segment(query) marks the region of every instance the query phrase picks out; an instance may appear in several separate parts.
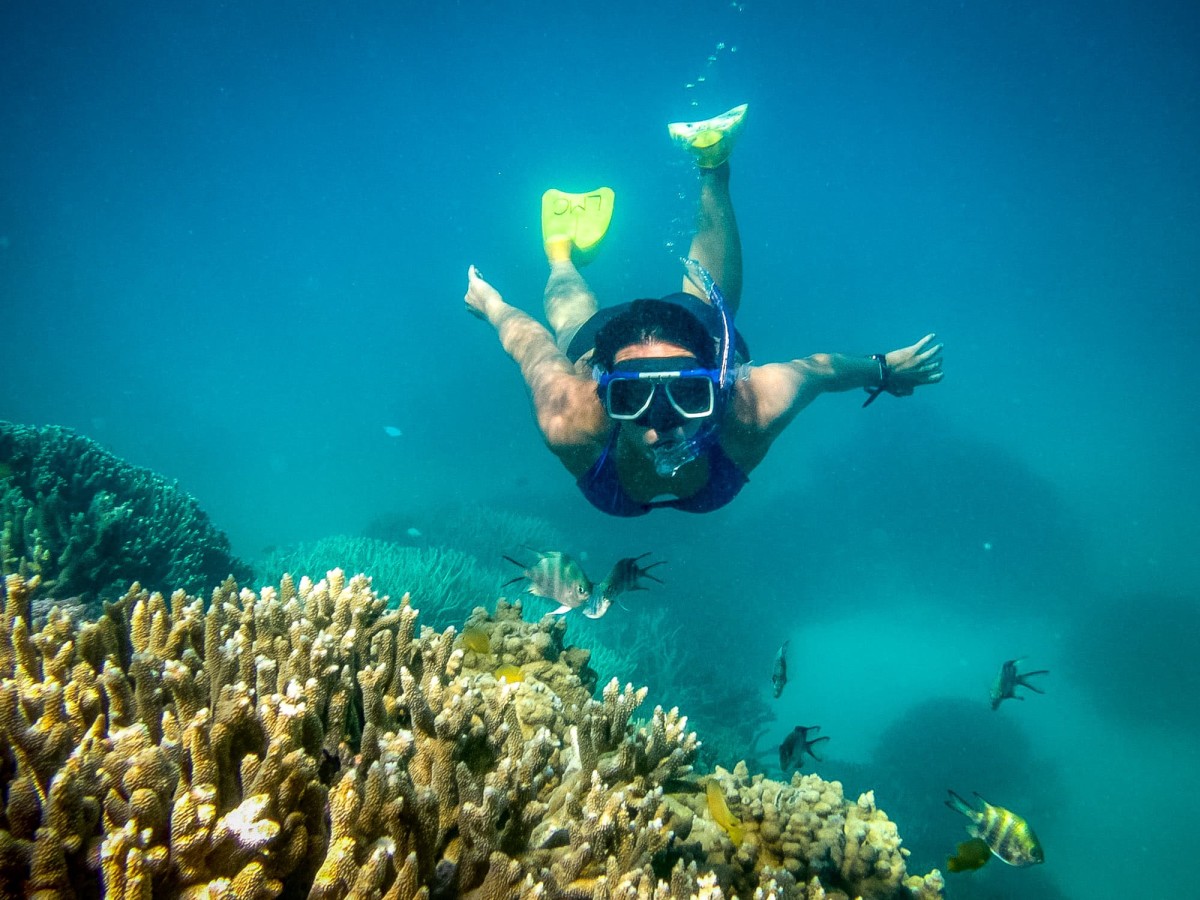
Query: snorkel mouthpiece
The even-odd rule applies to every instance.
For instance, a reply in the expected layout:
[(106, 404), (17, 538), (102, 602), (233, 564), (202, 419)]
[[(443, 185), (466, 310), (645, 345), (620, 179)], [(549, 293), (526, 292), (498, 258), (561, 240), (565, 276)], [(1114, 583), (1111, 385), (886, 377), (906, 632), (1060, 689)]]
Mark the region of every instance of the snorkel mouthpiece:
[(660, 442), (653, 447), (653, 458), (656, 474), (662, 477), (673, 477), (679, 469), (698, 458), (701, 450), (701, 443), (693, 438), (689, 440)]
[(653, 452), (656, 473), (661, 477), (673, 477), (681, 468), (700, 457), (707, 446), (715, 437), (728, 388), (732, 384), (734, 375), (735, 335), (732, 318), (722, 293), (707, 269), (695, 259), (681, 258), (690, 280), (703, 290), (714, 308), (720, 313), (721, 321), (720, 347), (718, 361), (719, 376), (717, 406), (696, 434), (689, 438), (678, 442), (672, 441), (655, 445)]

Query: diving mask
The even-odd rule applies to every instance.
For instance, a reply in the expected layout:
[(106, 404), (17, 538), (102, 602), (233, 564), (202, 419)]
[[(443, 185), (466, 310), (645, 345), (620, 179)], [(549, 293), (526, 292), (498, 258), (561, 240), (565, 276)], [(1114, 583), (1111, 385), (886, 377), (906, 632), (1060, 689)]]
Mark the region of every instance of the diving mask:
[(615, 366), (613, 372), (598, 372), (599, 393), (607, 415), (616, 421), (632, 421), (647, 425), (652, 418), (662, 420), (664, 414), (673, 414), (683, 420), (708, 418), (715, 411), (717, 400), (716, 384), (720, 374), (718, 370), (686, 366), (691, 358), (648, 358), (623, 361)]

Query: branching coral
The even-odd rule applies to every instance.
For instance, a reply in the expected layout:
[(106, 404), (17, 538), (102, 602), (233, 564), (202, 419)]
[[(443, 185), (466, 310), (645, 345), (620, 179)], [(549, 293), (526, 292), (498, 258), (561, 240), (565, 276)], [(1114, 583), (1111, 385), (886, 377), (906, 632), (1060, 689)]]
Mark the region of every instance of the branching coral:
[(0, 570), (41, 575), (40, 590), (58, 598), (79, 597), (86, 603), (121, 595), (129, 583), (136, 580), (152, 589), (199, 591), (228, 577), (249, 578), (249, 569), (231, 554), (227, 537), (215, 528), (193, 498), (151, 471), (127, 464), (87, 438), (61, 427), (34, 428), (0, 421)]
[(309, 571), (322, 572), (338, 566), (371, 576), (373, 589), (380, 595), (389, 595), (396, 600), (407, 591), (432, 621), (447, 624), (461, 621), (474, 605), (494, 599), (501, 581), (501, 572), (498, 566), (484, 564), (470, 554), (449, 547), (409, 546), (381, 539), (344, 536), (330, 536), (317, 541), (274, 552), (254, 566), (261, 582), (272, 583), (284, 572)]
[(368, 537), (404, 544), (420, 546), (454, 547), (481, 560), (497, 560), (504, 554), (511, 554), (520, 547), (566, 549), (566, 538), (559, 529), (542, 519), (470, 501), (443, 498), (434, 506), (414, 509), (403, 514), (393, 513), (380, 516), (367, 526), (365, 533)]
[[(369, 579), (333, 570), (320, 583), (289, 578), (256, 594), (227, 580), (206, 603), (179, 591), (166, 598), (135, 586), (94, 621), (81, 623), (57, 609), (36, 630), (30, 614), (36, 582), (8, 576), (0, 642), (0, 896), (38, 896), (312, 898), (640, 898), (752, 896), (877, 898), (941, 896), (938, 877), (907, 881), (896, 831), (868, 796), (846, 805), (837, 786), (809, 780), (782, 785), (736, 772), (719, 776), (744, 836), (736, 847), (702, 807), (691, 768), (699, 743), (678, 711), (656, 708), (641, 728), (629, 725), (646, 692), (612, 681), (592, 700), (586, 651), (564, 646), (561, 619), (523, 623), (518, 605), (473, 612), (469, 627), (488, 636), (469, 647), (455, 629), (420, 628), (407, 596), (393, 608), (371, 591)], [(521, 673), (519, 680), (492, 676), (501, 664)]]

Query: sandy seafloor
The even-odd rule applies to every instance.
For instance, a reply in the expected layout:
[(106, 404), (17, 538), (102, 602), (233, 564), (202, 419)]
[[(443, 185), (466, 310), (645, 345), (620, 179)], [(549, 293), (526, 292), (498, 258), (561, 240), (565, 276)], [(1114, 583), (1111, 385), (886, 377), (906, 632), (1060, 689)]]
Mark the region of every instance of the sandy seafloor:
[[(0, 11), (0, 303), (5, 331), (0, 419), (71, 427), (192, 492), (245, 559), (293, 542), (361, 530), (378, 515), (409, 517), (417, 530), (440, 508), (461, 500), (548, 519), (593, 559), (655, 552), (667, 583), (609, 615), (665, 614), (670, 641), (763, 696), (776, 647), (791, 640), (791, 679), (760, 748), (769, 751), (794, 724), (820, 724), (829, 738), (818, 773), (876, 793), (928, 868), (966, 836), (943, 791), (978, 792), (1029, 817), (1047, 849), (1039, 871), (991, 866), (950, 879), (950, 898), (1195, 897), (1193, 815), (1200, 797), (1200, 555), (1196, 349), (1200, 335), (1200, 11), (1188, 3), (704, 2), (684, 4), (200, 4), (6, 4)], [(536, 436), (516, 373), (487, 328), (462, 312), (466, 266), (475, 262), (511, 302), (537, 315), (545, 275), (536, 212), (544, 188), (617, 190), (615, 224), (587, 275), (603, 302), (675, 291), (697, 186), (689, 164), (666, 140), (665, 122), (714, 114), (746, 100), (752, 112), (733, 160), (733, 186), (747, 263), (741, 327), (760, 363), (833, 350), (864, 355), (901, 347), (934, 330), (946, 344), (946, 382), (909, 398), (824, 397), (796, 419), (733, 506), (703, 518), (668, 512), (630, 523), (590, 510)], [(1043, 695), (987, 710), (987, 688), (1001, 661), (1051, 669)], [(686, 698), (714, 671), (685, 668), (656, 690)]]

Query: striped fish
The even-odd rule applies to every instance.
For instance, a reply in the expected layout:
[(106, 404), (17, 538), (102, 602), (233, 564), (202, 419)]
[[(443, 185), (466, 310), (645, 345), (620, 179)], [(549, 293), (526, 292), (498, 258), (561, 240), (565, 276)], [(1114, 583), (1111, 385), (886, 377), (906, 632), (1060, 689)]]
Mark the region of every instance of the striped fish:
[(506, 560), (523, 569), (523, 573), (502, 586), (525, 582), (524, 589), (528, 593), (562, 604), (556, 609), (551, 611), (550, 615), (560, 615), (587, 603), (592, 594), (593, 586), (579, 563), (567, 554), (557, 551), (535, 552), (538, 558), (532, 565), (528, 566), (512, 557), (504, 556)]
[(990, 804), (976, 793), (975, 797), (984, 807), (982, 811), (976, 809), (951, 789), (946, 805), (969, 819), (972, 824), (967, 827), (968, 833), (983, 840), (993, 854), (1009, 865), (1023, 867), (1044, 863), (1044, 852), (1035, 833), (1025, 820), (1008, 810)]

